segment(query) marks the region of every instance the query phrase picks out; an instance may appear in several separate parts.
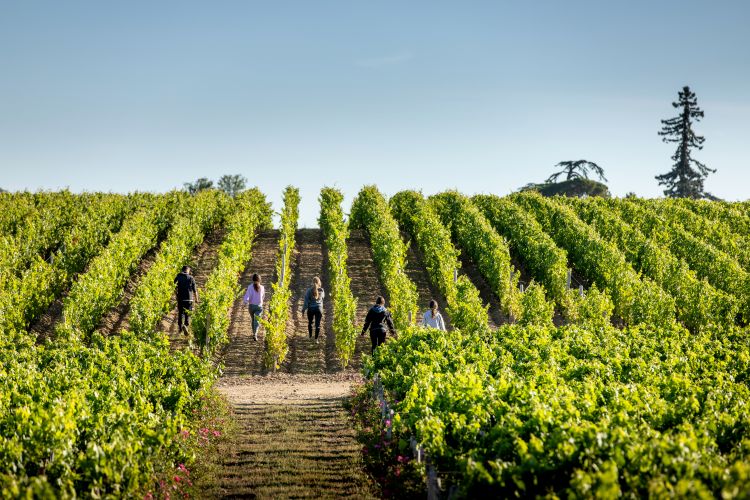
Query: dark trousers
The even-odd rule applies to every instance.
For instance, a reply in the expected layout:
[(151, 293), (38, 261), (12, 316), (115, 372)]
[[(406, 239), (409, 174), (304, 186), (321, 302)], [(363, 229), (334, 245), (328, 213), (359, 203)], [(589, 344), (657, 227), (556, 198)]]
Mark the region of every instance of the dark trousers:
[(192, 312), (193, 304), (192, 300), (184, 301), (186, 300), (178, 301), (178, 326), (181, 330), (183, 325), (187, 326), (189, 325), (190, 313)]
[(386, 330), (370, 330), (370, 336), (372, 344), (372, 354), (374, 354), (374, 351), (377, 347), (385, 342), (386, 334)]
[(320, 325), (322, 317), (322, 311), (318, 308), (308, 308), (307, 312), (308, 322), (308, 328), (309, 336), (312, 337), (313, 327), (313, 320), (315, 323), (315, 338), (317, 339), (319, 335), (320, 331)]

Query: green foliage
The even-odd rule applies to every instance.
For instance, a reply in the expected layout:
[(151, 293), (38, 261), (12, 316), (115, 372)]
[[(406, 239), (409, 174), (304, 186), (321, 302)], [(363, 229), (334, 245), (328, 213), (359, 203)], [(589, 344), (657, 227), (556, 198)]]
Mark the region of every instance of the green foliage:
[(615, 308), (615, 313), (628, 324), (669, 325), (675, 321), (675, 300), (648, 278), (641, 279), (619, 249), (603, 240), (594, 230), (578, 218), (572, 210), (561, 202), (531, 193), (524, 193), (512, 196), (513, 201), (533, 213), (539, 222), (558, 245), (565, 249), (574, 266), (584, 275), (591, 279), (611, 295)]
[(407, 248), (401, 237), (398, 224), (392, 215), (387, 202), (375, 186), (366, 186), (359, 193), (352, 204), (350, 224), (352, 228), (364, 229), (368, 233), (374, 260), (388, 295), (388, 306), (392, 314), (396, 329), (401, 330), (408, 326), (416, 321), (418, 309), (418, 296), (415, 285), (405, 273)]
[[(37, 260), (22, 275), (14, 305), (27, 313), (37, 311), (44, 300), (32, 298), (36, 292), (52, 301), (78, 273), (86, 269), (73, 286), (64, 303), (64, 321), (57, 333), (69, 334), (39, 346), (29, 335), (14, 335), (32, 319), (30, 314), (22, 321), (3, 319), (4, 334), (0, 338), (0, 370), (3, 374), (2, 408), (0, 415), (0, 488), (4, 496), (24, 498), (95, 497), (141, 497), (152, 488), (155, 475), (171, 472), (172, 464), (193, 462), (196, 449), (182, 443), (179, 436), (197, 431), (195, 417), (214, 378), (212, 366), (188, 352), (171, 352), (167, 340), (161, 336), (141, 338), (127, 331), (105, 338), (92, 331), (103, 312), (115, 303), (134, 265), (167, 229), (174, 214), (182, 220), (174, 205), (184, 196), (172, 193), (163, 196), (135, 195), (126, 198), (114, 195), (82, 196), (76, 200), (87, 204), (73, 216), (74, 223), (49, 261)], [(30, 277), (51, 276), (42, 286), (33, 289)], [(137, 212), (126, 219), (120, 232), (110, 239), (110, 235), (135, 208)], [(192, 208), (200, 210), (198, 198)]]
[(234, 197), (246, 188), (247, 180), (244, 176), (237, 174), (232, 175), (224, 175), (218, 180), (217, 187), (228, 195)]
[(412, 328), (378, 349), (366, 368), (380, 376), (396, 414), (393, 419), (397, 432), (414, 436), (427, 452), (438, 471), (450, 471), (446, 487), (456, 486), (456, 496), (473, 498), (626, 496), (631, 497), (735, 496), (747, 490), (750, 416), (745, 408), (750, 392), (746, 381), (750, 347), (748, 330), (731, 330), (691, 334), (677, 325), (655, 328), (639, 327), (620, 330), (600, 322), (596, 329), (571, 326), (561, 328), (505, 325), (493, 332), (471, 330), (444, 332)]
[(440, 219), (421, 194), (413, 191), (403, 191), (394, 196), (390, 202), (394, 216), (404, 230), (414, 238), (423, 256), (425, 266), (432, 281), (445, 297), (448, 304), (447, 311), (453, 324), (460, 328), (479, 328), (488, 324), (487, 307), (482, 304), (478, 291), (466, 276), (462, 276), (454, 283), (454, 272), (461, 266), (458, 259), (459, 251), (452, 245), (450, 231), (442, 225)]
[(691, 211), (678, 199), (665, 199), (663, 200), (640, 200), (640, 204), (654, 211), (657, 215), (666, 220), (673, 221), (695, 237), (734, 258), (745, 270), (750, 269), (750, 239), (746, 235), (734, 233), (728, 225), (722, 221), (708, 219)]
[(445, 227), (449, 228), (454, 240), (471, 258), (499, 300), (504, 313), (513, 317), (518, 317), (520, 313), (519, 308), (518, 274), (511, 263), (510, 250), (505, 240), (497, 234), (480, 210), (470, 202), (467, 198), (454, 190), (430, 197), (430, 202)]
[(278, 369), (285, 358), (288, 351), (288, 345), (286, 331), (286, 326), (289, 315), (289, 303), (291, 299), (291, 292), (288, 287), (291, 280), (291, 259), (295, 246), (295, 237), (298, 225), (299, 190), (289, 185), (284, 192), (284, 207), (281, 216), (281, 234), (279, 244), (279, 252), (276, 267), (276, 274), (279, 278), (278, 282), (273, 284), (273, 296), (268, 306), (268, 314), (260, 320), (266, 330), (264, 338), (265, 344), (264, 360), (268, 368)]
[(215, 351), (227, 341), (231, 307), (240, 292), (238, 278), (251, 256), (252, 245), (256, 232), (271, 227), (271, 208), (265, 197), (256, 187), (241, 193), (235, 198), (233, 210), (226, 219), (226, 234), (218, 253), (218, 261), (215, 268), (209, 277), (201, 294), (201, 300), (194, 314), (193, 332), (206, 357), (210, 358)]
[(717, 171), (708, 167), (704, 164), (692, 158), (692, 149), (702, 149), (705, 138), (696, 134), (693, 129), (693, 123), (701, 120), (704, 115), (703, 111), (698, 107), (695, 93), (686, 85), (678, 94), (678, 101), (672, 103), (674, 108), (681, 108), (680, 115), (666, 120), (660, 120), (663, 126), (659, 133), (665, 143), (678, 143), (677, 149), (671, 159), (675, 162), (672, 169), (668, 172), (654, 177), (659, 181), (659, 185), (667, 186), (663, 193), (670, 197), (681, 197), (696, 198), (712, 197), (709, 193), (704, 192), (704, 180), (708, 174)]
[(495, 230), (507, 239), (510, 247), (517, 255), (533, 276), (543, 285), (551, 297), (560, 305), (565, 304), (567, 272), (567, 254), (564, 249), (559, 248), (536, 220), (533, 215), (512, 202), (507, 198), (503, 198), (493, 195), (476, 195), (471, 200), (479, 207)]
[(321, 209), (319, 223), (324, 235), (328, 252), (328, 268), (330, 279), (333, 308), (333, 331), (335, 335), (336, 350), (343, 367), (347, 366), (355, 350), (357, 334), (357, 329), (355, 325), (357, 302), (351, 291), (350, 280), (347, 270), (347, 239), (349, 235), (348, 223), (344, 219), (344, 215), (341, 206), (343, 195), (338, 189), (325, 187), (321, 190), (320, 199), (320, 205)]
[(675, 299), (677, 317), (692, 331), (706, 327), (728, 325), (733, 323), (738, 310), (737, 301), (731, 296), (713, 287), (706, 280), (700, 280), (694, 271), (683, 261), (676, 257), (656, 239), (647, 237), (638, 229), (639, 225), (628, 225), (611, 206), (621, 203), (613, 201), (606, 204), (596, 200), (578, 200), (570, 202), (578, 215), (598, 232), (600, 236), (620, 249), (635, 269), (656, 282)]
[(3, 405), (4, 411), (0, 412), (0, 490), (10, 497), (141, 497), (150, 486), (154, 476), (167, 463), (191, 463), (193, 452), (180, 446), (178, 440), (179, 431), (190, 427), (193, 413), (201, 403), (201, 397), (214, 379), (209, 367), (188, 352), (170, 353), (167, 341), (145, 342), (128, 333), (105, 339), (95, 335), (87, 347), (76, 341), (55, 343), (45, 346), (3, 344), (0, 348), (0, 365), (4, 374)]
[(571, 323), (586, 328), (602, 328), (610, 326), (610, 319), (614, 310), (614, 305), (611, 299), (607, 293), (599, 291), (595, 284), (581, 296), (577, 291), (571, 290), (569, 292), (571, 296), (570, 305), (565, 318)]
[[(659, 216), (652, 210), (635, 201), (623, 200), (618, 203), (612, 203), (608, 205), (619, 213), (622, 218), (638, 228), (646, 237), (658, 243), (658, 245), (669, 250), (674, 256), (684, 261), (700, 278), (704, 278), (714, 287), (735, 297), (739, 304), (739, 310), (745, 322), (750, 321), (750, 276), (735, 259), (688, 232), (676, 220)], [(718, 315), (731, 315), (732, 304), (723, 299), (714, 306), (708, 305), (701, 308), (716, 307)], [(707, 313), (700, 312), (704, 317)], [(703, 300), (700, 304), (707, 303)]]
[(142, 279), (130, 303), (130, 327), (134, 333), (141, 335), (153, 334), (159, 321), (173, 306), (174, 287), (173, 280), (183, 265), (186, 265), (194, 248), (202, 242), (206, 233), (225, 217), (229, 203), (226, 197), (218, 191), (206, 190), (187, 200), (181, 214), (175, 221), (166, 240), (162, 244), (154, 262)]
[(184, 183), (184, 188), (189, 194), (194, 195), (201, 191), (213, 188), (213, 182), (207, 178), (203, 177), (197, 179), (194, 183)]
[(4, 285), (8, 293), (0, 293), (0, 334), (7, 337), (15, 333), (22, 334), (72, 282), (76, 275), (84, 270), (89, 261), (103, 249), (113, 233), (119, 229), (126, 215), (130, 213), (140, 201), (148, 202), (137, 195), (129, 198), (118, 195), (98, 195), (93, 198), (83, 198), (79, 199), (85, 206), (76, 216), (72, 225), (63, 237), (58, 249), (46, 260), (37, 255), (32, 260), (28, 268), (17, 274), (9, 276)]
[(519, 325), (526, 325), (553, 326), (554, 304), (545, 300), (545, 290), (542, 285), (532, 282), (522, 295), (521, 302), (521, 315), (519, 319)]
[(520, 191), (535, 191), (546, 197), (560, 196), (575, 197), (600, 197), (607, 198), (611, 197), (608, 187), (604, 184), (590, 179), (573, 179), (555, 183), (529, 184), (520, 189)]
[(155, 245), (163, 233), (171, 223), (175, 211), (174, 207), (181, 194), (171, 193), (156, 200), (154, 204), (140, 210), (124, 223), (121, 230), (101, 253), (91, 261), (85, 274), (81, 275), (73, 285), (63, 304), (63, 320), (56, 328), (56, 334), (62, 338), (69, 339), (74, 337), (83, 338), (91, 334), (96, 328), (104, 313), (115, 305), (123, 292), (124, 286), (143, 255)]

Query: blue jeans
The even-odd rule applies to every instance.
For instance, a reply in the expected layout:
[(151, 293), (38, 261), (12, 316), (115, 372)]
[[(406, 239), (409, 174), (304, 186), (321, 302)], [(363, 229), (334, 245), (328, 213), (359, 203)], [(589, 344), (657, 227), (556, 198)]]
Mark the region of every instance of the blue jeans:
[(257, 305), (253, 304), (249, 304), (249, 309), (251, 316), (252, 322), (252, 326), (253, 334), (257, 334), (258, 329), (260, 324), (258, 319), (261, 318), (263, 309), (262, 306)]

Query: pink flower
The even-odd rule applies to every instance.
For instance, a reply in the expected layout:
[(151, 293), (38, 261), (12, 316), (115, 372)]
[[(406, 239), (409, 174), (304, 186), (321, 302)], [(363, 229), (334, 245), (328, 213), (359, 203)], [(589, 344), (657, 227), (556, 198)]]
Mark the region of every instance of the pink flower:
[(398, 478), (399, 477), (401, 472), (400, 468), (397, 467), (395, 470), (395, 474)]
[(217, 437), (221, 436), (221, 432), (219, 431), (214, 430), (213, 432), (212, 432), (215, 437)]
[(176, 482), (180, 482), (181, 480), (180, 476), (176, 475), (173, 478), (174, 481)]
[(144, 495), (144, 500), (153, 500), (154, 497), (152, 492), (150, 491)]
[(385, 421), (385, 425), (388, 427), (392, 426), (391, 425), (391, 421), (392, 420), (388, 419)]
[(403, 463), (404, 459), (404, 457), (400, 455), (397, 457), (397, 461), (400, 463)]

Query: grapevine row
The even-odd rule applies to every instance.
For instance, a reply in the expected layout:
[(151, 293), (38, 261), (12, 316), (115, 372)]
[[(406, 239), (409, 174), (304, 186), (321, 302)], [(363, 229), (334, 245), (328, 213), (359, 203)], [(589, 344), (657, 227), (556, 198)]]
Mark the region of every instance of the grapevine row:
[(299, 190), (289, 185), (284, 192), (284, 206), (281, 216), (281, 230), (276, 268), (277, 283), (273, 284), (273, 295), (268, 306), (268, 315), (260, 320), (266, 330), (264, 338), (265, 348), (264, 356), (266, 367), (277, 370), (283, 362), (288, 351), (288, 344), (286, 332), (286, 327), (289, 316), (289, 305), (291, 297), (289, 286), (291, 279), (291, 259), (295, 246), (295, 238), (298, 224)]
[(685, 261), (701, 278), (705, 278), (715, 287), (737, 298), (741, 314), (746, 322), (750, 319), (750, 275), (731, 257), (689, 233), (669, 220), (659, 216), (646, 208), (629, 200), (607, 202), (608, 206), (617, 211), (623, 219), (627, 220), (640, 229), (646, 237), (650, 238), (669, 249), (676, 257)]
[(319, 223), (325, 239), (328, 255), (328, 264), (333, 312), (333, 332), (335, 336), (336, 350), (343, 366), (346, 367), (354, 353), (356, 345), (357, 329), (355, 325), (357, 302), (352, 293), (350, 285), (351, 281), (347, 271), (347, 240), (349, 236), (349, 223), (345, 221), (341, 205), (343, 201), (343, 194), (338, 189), (326, 187), (322, 189), (320, 196), (320, 214)]
[(561, 307), (565, 302), (567, 283), (567, 253), (556, 245), (554, 241), (544, 231), (533, 215), (519, 207), (508, 199), (492, 195), (477, 195), (471, 199), (481, 210), (494, 229), (508, 240), (510, 246), (517, 254), (529, 271), (545, 288), (549, 294)]
[(442, 225), (449, 229), (454, 239), (473, 261), (490, 286), (494, 294), (498, 297), (503, 313), (512, 317), (520, 317), (520, 293), (517, 288), (519, 275), (511, 263), (510, 250), (505, 240), (496, 233), (482, 213), (464, 196), (454, 191), (449, 191), (430, 198), (432, 207), (441, 220)]
[(666, 219), (679, 225), (694, 236), (736, 259), (744, 269), (750, 269), (750, 241), (741, 235), (735, 234), (722, 221), (710, 220), (684, 207), (675, 200), (639, 200), (639, 203)]
[(745, 408), (750, 389), (742, 379), (746, 369), (736, 358), (750, 359), (748, 331), (736, 331), (723, 342), (716, 342), (711, 332), (690, 334), (678, 325), (619, 329), (608, 326), (593, 331), (577, 327), (549, 328), (505, 325), (492, 333), (466, 330), (447, 332), (410, 328), (397, 339), (382, 346), (368, 363), (367, 370), (378, 375), (394, 404), (394, 441), (414, 435), (439, 471), (453, 471), (446, 479), (458, 497), (481, 498), (544, 497), (732, 497), (750, 487), (745, 444), (750, 417)]
[(121, 295), (126, 282), (142, 257), (154, 246), (169, 226), (172, 220), (179, 194), (175, 193), (166, 195), (158, 199), (150, 206), (144, 207), (124, 223), (121, 230), (111, 241), (101, 254), (91, 261), (86, 272), (79, 277), (72, 287), (63, 304), (63, 318), (56, 328), (56, 334), (60, 337), (68, 339), (85, 337), (93, 333), (104, 313), (115, 306)]
[(667, 249), (659, 245), (653, 240), (646, 238), (638, 228), (627, 224), (610, 209), (593, 199), (588, 200), (568, 199), (568, 203), (576, 209), (577, 214), (605, 239), (622, 250), (627, 259), (640, 272), (652, 279), (674, 297), (678, 319), (682, 320), (688, 328), (694, 331), (704, 327), (729, 325), (733, 324), (739, 306), (735, 299), (698, 278), (696, 274), (684, 262), (677, 258)]
[(590, 227), (578, 218), (572, 209), (558, 202), (545, 198), (535, 193), (524, 193), (512, 196), (514, 202), (533, 213), (542, 226), (558, 245), (566, 250), (575, 267), (602, 287), (611, 295), (616, 314), (629, 324), (667, 325), (675, 321), (675, 300), (648, 278), (641, 279), (619, 250), (605, 241)]
[(401, 237), (398, 225), (392, 214), (387, 201), (375, 186), (366, 186), (359, 193), (353, 202), (351, 210), (351, 226), (367, 231), (375, 263), (378, 269), (381, 281), (384, 285), (388, 294), (389, 304), (396, 328), (400, 330), (404, 329), (416, 320), (418, 296), (415, 284), (405, 275), (407, 248)]
[(47, 260), (38, 257), (33, 260), (30, 266), (19, 275), (10, 277), (6, 283), (8, 292), (0, 295), (0, 331), (4, 337), (27, 330), (61, 293), (68, 288), (78, 274), (82, 272), (93, 257), (99, 254), (108, 242), (111, 236), (119, 230), (125, 217), (136, 207), (136, 200), (113, 195), (106, 195), (87, 205), (77, 218), (73, 227), (65, 236), (59, 249)]
[(256, 232), (270, 227), (272, 211), (263, 194), (257, 189), (253, 188), (237, 195), (233, 204), (233, 211), (226, 221), (226, 233), (218, 254), (217, 265), (209, 277), (201, 294), (201, 300), (195, 310), (193, 332), (204, 354), (210, 358), (216, 350), (227, 342), (231, 308), (240, 290), (238, 277), (250, 259), (252, 246)]
[(221, 191), (205, 190), (198, 193), (186, 206), (183, 213), (175, 220), (167, 238), (162, 244), (153, 264), (141, 280), (130, 303), (130, 326), (132, 331), (141, 336), (153, 333), (160, 319), (170, 310), (174, 292), (173, 277), (188, 260), (194, 248), (202, 242), (207, 232), (226, 216), (229, 200)]
[(454, 273), (459, 269), (458, 250), (452, 245), (450, 231), (442, 225), (438, 216), (421, 194), (411, 191), (403, 191), (394, 196), (390, 202), (394, 216), (406, 233), (413, 237), (423, 256), (425, 266), (434, 284), (446, 298), (447, 310), (453, 324), (459, 328), (470, 328), (487, 327), (488, 322), (487, 306), (483, 305), (477, 289), (464, 274), (455, 279)]
[(742, 236), (746, 238), (750, 237), (750, 217), (741, 209), (739, 204), (729, 204), (729, 203), (704, 200), (680, 199), (677, 203), (710, 220), (714, 221), (718, 221), (724, 224), (735, 234)]

